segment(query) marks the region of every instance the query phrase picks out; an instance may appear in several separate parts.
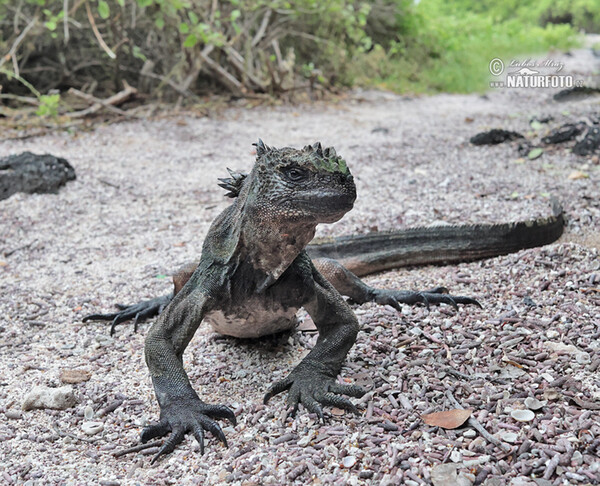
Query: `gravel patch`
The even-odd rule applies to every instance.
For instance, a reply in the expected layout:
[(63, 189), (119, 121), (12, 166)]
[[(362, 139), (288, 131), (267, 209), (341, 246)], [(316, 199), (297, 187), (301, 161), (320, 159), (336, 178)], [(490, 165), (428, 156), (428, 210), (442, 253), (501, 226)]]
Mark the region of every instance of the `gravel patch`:
[[(531, 117), (554, 117), (553, 128), (600, 112), (598, 97), (557, 103), (549, 90), (495, 90), (484, 96), (444, 95), (412, 98), (377, 92), (356, 92), (337, 103), (227, 110), (208, 119), (184, 115), (100, 127), (91, 133), (54, 135), (0, 144), (0, 157), (28, 150), (64, 157), (75, 167), (78, 176), (56, 195), (14, 195), (0, 202), (0, 437), (0, 481), (4, 484), (244, 484), (476, 484), (551, 485), (600, 483), (600, 258), (600, 172), (597, 156), (580, 157), (558, 146), (534, 160), (522, 159), (514, 142), (476, 148), (468, 142), (474, 134), (497, 127), (529, 135)], [(191, 436), (169, 457), (150, 467), (156, 446), (119, 456), (118, 452), (138, 444), (140, 429), (159, 415), (143, 357), (144, 324), (136, 335), (126, 323), (110, 338), (105, 323), (81, 323), (83, 315), (166, 293), (170, 286), (166, 276), (179, 265), (196, 258), (210, 222), (229, 202), (216, 182), (229, 168), (247, 171), (253, 163), (252, 144), (260, 136), (268, 145), (300, 147), (318, 140), (342, 153), (356, 178), (359, 196), (355, 209), (340, 222), (319, 228), (319, 235), (338, 235), (444, 222), (464, 224), (528, 219), (550, 213), (548, 195), (560, 198), (568, 218), (566, 233), (558, 243), (480, 262), (386, 272), (367, 279), (372, 286), (421, 289), (444, 285), (456, 294), (476, 297), (485, 308), (405, 307), (402, 312), (371, 304), (354, 307), (363, 328), (343, 370), (342, 379), (371, 389), (358, 403), (360, 418), (329, 408), (325, 425), (306, 412), (285, 421), (285, 396), (277, 396), (265, 407), (261, 398), (270, 383), (283, 377), (314, 345), (317, 335), (308, 332), (253, 340), (235, 340), (201, 327), (184, 356), (186, 370), (205, 401), (228, 404), (235, 410), (239, 425), (223, 427), (231, 448), (227, 449), (209, 436), (204, 457)], [(77, 401), (73, 408), (21, 410), (25, 398), (35, 387), (56, 388), (71, 387)], [(450, 430), (424, 424), (421, 415), (457, 408), (474, 410), (464, 426)], [(598, 60), (585, 50), (564, 58), (568, 72), (585, 77), (598, 68)]]

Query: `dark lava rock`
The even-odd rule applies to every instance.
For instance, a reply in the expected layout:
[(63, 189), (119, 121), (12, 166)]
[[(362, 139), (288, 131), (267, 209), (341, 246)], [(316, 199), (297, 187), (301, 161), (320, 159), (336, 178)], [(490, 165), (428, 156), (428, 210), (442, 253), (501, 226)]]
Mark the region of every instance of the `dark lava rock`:
[(508, 141), (524, 138), (524, 136), (517, 132), (500, 129), (492, 129), (492, 130), (480, 133), (474, 136), (470, 140), (470, 142), (475, 145), (493, 145), (502, 143)]
[(56, 157), (49, 154), (39, 155), (28, 152), (0, 158), (0, 200), (5, 199), (18, 192), (33, 193), (57, 193), (59, 188), (67, 182), (76, 178), (75, 170), (65, 159)]
[(546, 136), (542, 138), (542, 142), (546, 144), (552, 144), (563, 143), (574, 139), (584, 131), (586, 127), (586, 125), (582, 123), (575, 124), (571, 123), (567, 123), (553, 130)]
[(600, 94), (600, 88), (591, 87), (585, 86), (578, 86), (576, 87), (568, 88), (560, 91), (553, 96), (553, 99), (560, 102), (573, 100), (586, 98), (595, 95)]
[(600, 147), (600, 127), (593, 126), (589, 128), (589, 129), (586, 135), (582, 140), (575, 144), (573, 148), (573, 152), (581, 156), (585, 156), (594, 154)]

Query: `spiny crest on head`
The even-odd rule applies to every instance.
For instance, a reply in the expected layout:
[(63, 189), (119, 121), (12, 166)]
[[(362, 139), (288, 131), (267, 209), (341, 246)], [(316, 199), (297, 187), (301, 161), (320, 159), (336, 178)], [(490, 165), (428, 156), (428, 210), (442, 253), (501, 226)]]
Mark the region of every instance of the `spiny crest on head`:
[(256, 148), (256, 153), (257, 157), (260, 157), (273, 150), (276, 150), (275, 147), (270, 147), (263, 142), (262, 139), (259, 138), (257, 143), (253, 143), (253, 144)]
[(316, 169), (331, 172), (339, 172), (343, 174), (349, 174), (349, 170), (344, 159), (338, 155), (333, 147), (328, 147), (323, 149), (320, 142), (316, 142), (312, 145), (306, 145), (303, 149), (304, 152), (313, 153), (317, 155), (317, 158), (312, 162)]
[(220, 178), (217, 180), (221, 181), (218, 185), (223, 188), (229, 191), (226, 195), (227, 197), (234, 198), (239, 196), (242, 186), (248, 174), (233, 171), (227, 167), (227, 169), (231, 177), (229, 178)]

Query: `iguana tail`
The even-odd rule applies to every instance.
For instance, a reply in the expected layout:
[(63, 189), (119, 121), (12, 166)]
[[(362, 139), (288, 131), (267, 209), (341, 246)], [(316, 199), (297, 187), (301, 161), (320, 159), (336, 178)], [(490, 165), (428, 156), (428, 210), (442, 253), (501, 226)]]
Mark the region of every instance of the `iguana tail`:
[(391, 232), (378, 232), (362, 235), (316, 239), (306, 248), (311, 258), (329, 258), (336, 259), (352, 272), (360, 276), (403, 266), (434, 264), (445, 264), (475, 260), (507, 254), (522, 249), (540, 246), (554, 242), (562, 235), (564, 223), (563, 210), (559, 202), (553, 199), (552, 204), (553, 216), (528, 221), (488, 225), (484, 224), (455, 226), (439, 226), (412, 228)]

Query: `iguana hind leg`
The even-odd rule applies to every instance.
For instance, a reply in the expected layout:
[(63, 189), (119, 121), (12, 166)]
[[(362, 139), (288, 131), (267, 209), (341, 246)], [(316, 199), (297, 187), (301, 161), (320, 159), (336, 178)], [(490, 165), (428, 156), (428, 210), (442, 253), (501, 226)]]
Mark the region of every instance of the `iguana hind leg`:
[(374, 288), (368, 285), (338, 262), (332, 259), (324, 258), (313, 259), (315, 266), (319, 271), (335, 288), (341, 294), (348, 297), (356, 303), (375, 302), (382, 305), (390, 305), (400, 311), (401, 304), (413, 305), (419, 303), (429, 306), (431, 304), (448, 304), (457, 309), (457, 304), (475, 305), (482, 307), (476, 300), (469, 297), (449, 295), (447, 288), (439, 287), (424, 291), (391, 290)]

